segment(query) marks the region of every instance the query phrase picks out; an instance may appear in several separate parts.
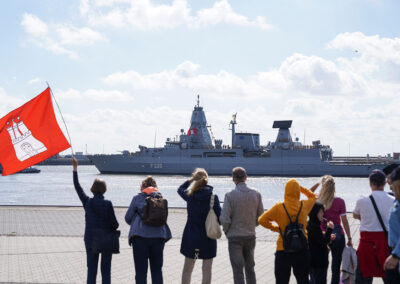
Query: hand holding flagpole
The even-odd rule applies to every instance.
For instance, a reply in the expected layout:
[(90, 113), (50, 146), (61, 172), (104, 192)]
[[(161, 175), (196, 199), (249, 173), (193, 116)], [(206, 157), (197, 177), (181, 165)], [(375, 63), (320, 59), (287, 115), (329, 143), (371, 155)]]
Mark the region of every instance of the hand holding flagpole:
[(65, 121), (60, 108), (54, 95), (50, 86), (49, 85), (49, 84), (46, 80), (46, 83), (48, 87), (50, 90), (51, 95), (53, 98), (56, 104), (61, 116), (63, 122), (65, 126), (69, 141), (70, 147), (71, 145), (72, 157), (74, 157), (74, 153), (72, 143), (68, 129), (68, 128)]

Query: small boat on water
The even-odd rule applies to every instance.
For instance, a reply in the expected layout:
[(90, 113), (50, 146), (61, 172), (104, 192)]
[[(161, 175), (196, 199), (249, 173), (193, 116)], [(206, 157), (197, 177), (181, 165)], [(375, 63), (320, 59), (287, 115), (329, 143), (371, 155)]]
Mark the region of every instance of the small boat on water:
[[(17, 173), (40, 173), (41, 171), (40, 169), (32, 167), (28, 167), (30, 168), (27, 168)], [(2, 173), (3, 169), (0, 163), (0, 174)]]

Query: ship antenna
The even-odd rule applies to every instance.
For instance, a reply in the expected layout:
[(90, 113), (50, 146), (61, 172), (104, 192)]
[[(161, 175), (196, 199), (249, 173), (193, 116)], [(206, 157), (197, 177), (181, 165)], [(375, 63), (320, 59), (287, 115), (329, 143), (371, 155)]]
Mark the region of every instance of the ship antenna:
[(201, 106), (200, 105), (200, 97), (198, 93), (197, 98), (197, 107)]
[(154, 143), (154, 148), (156, 148), (157, 134), (157, 130), (155, 130)]
[(230, 129), (232, 132), (232, 147), (233, 149), (235, 145), (234, 145), (235, 129), (235, 124), (237, 124), (236, 119), (237, 114), (236, 112), (233, 116), (232, 114), (232, 120), (230, 121), (230, 125), (232, 125), (232, 128)]

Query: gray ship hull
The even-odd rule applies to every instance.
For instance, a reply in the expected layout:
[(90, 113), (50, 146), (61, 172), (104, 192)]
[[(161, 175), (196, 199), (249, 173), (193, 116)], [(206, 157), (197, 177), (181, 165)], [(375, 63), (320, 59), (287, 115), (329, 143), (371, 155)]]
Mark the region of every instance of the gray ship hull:
[(210, 134), (203, 107), (200, 107), (199, 96), (197, 104), (194, 108), (190, 122), (190, 127), (186, 134), (183, 128), (178, 139), (167, 139), (164, 147), (154, 148), (139, 146), (139, 151), (132, 153), (125, 151), (118, 155), (87, 155), (101, 173), (108, 174), (145, 174), (188, 175), (192, 173), (195, 168), (204, 168), (211, 175), (231, 175), (232, 169), (238, 166), (244, 167), (249, 175), (270, 176), (307, 177), (320, 176), (328, 174), (343, 177), (366, 177), (374, 169), (382, 169), (385, 165), (395, 161), (383, 160), (379, 158), (351, 159), (332, 158), (332, 149), (328, 146), (321, 145), (319, 140), (313, 141), (311, 145), (302, 145), (298, 138), (292, 139), (290, 129), (292, 124), (291, 120), (274, 121), (272, 128), (279, 129), (275, 142), (270, 142), (265, 146), (260, 145), (259, 133), (236, 132), (236, 113), (232, 117), (231, 124), (232, 138), (231, 145), (223, 145), (221, 139), (216, 139)]
[[(156, 155), (141, 155), (141, 153), (136, 153), (132, 155), (90, 155), (88, 156), (92, 161), (100, 172), (104, 174), (147, 174), (188, 175), (192, 173), (194, 169), (199, 167), (206, 169), (210, 175), (231, 175), (232, 169), (237, 166), (244, 167), (249, 175), (268, 176), (305, 177), (321, 176), (327, 174), (340, 177), (367, 177), (372, 170), (377, 168), (381, 169), (387, 164), (383, 163), (372, 163), (354, 164), (336, 163), (329, 161), (321, 161), (318, 149), (315, 149), (315, 153), (309, 149), (303, 151), (271, 150), (271, 157), (243, 157), (243, 152), (239, 149), (234, 149), (223, 151), (215, 151), (211, 150), (206, 153), (222, 153), (222, 155), (217, 157), (204, 157), (204, 150), (198, 150), (188, 149), (178, 151), (170, 150), (169, 153), (164, 153)], [(223, 157), (228, 153), (233, 157)]]

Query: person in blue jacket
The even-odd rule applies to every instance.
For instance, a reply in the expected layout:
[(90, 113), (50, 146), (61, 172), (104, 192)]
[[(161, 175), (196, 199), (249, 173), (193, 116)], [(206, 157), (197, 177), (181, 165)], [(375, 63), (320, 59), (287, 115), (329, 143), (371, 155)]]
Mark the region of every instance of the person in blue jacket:
[(388, 243), (391, 250), (390, 253), (391, 253), (386, 260), (384, 265), (386, 277), (385, 282), (387, 284), (396, 284), (400, 283), (400, 268), (399, 264), (400, 252), (400, 165), (391, 173), (390, 177), (391, 183), (391, 187), (394, 193), (396, 198), (392, 209), (390, 214), (389, 221), (389, 234)]
[[(77, 170), (78, 162), (73, 156), (72, 160), (73, 170), (73, 180), (75, 189), (81, 201), (85, 211), (85, 229), (84, 238), (87, 260), (87, 283), (89, 284), (96, 283), (97, 270), (98, 266), (99, 253), (93, 253), (91, 249), (92, 239), (93, 235), (92, 230), (96, 228), (106, 229), (112, 231), (117, 229), (119, 225), (115, 215), (113, 206), (110, 200), (105, 200), (103, 196), (107, 189), (106, 184), (102, 179), (95, 179), (90, 191), (95, 195), (91, 198), (86, 195), (79, 183)], [(102, 283), (105, 284), (111, 283), (111, 267), (112, 253), (101, 253), (101, 265)]]
[(136, 284), (147, 284), (147, 278), (148, 264), (150, 261), (150, 266), (152, 282), (154, 284), (163, 284), (163, 278), (162, 270), (163, 262), (163, 254), (165, 243), (172, 237), (170, 229), (167, 224), (160, 226), (152, 226), (144, 223), (141, 217), (143, 212), (143, 208), (146, 203), (145, 198), (151, 194), (160, 194), (157, 188), (157, 184), (153, 177), (149, 176), (142, 181), (140, 191), (141, 192), (134, 196), (128, 209), (125, 216), (125, 220), (128, 225), (130, 225), (130, 229), (128, 237), (129, 243), (133, 248), (133, 256), (134, 260)]
[[(187, 202), (187, 222), (183, 233), (180, 252), (185, 256), (185, 261), (182, 276), (182, 284), (189, 284), (191, 280), (191, 276), (196, 259), (203, 259), (203, 264), (202, 268), (203, 276), (202, 284), (207, 284), (211, 283), (212, 273), (212, 265), (213, 259), (216, 255), (217, 247), (217, 243), (215, 239), (208, 238), (206, 232), (205, 223), (210, 207), (210, 201), (213, 194), (213, 187), (208, 185), (208, 174), (204, 169), (198, 168), (193, 173), (191, 178), (180, 186), (177, 193)], [(218, 195), (214, 195), (214, 204), (213, 208), (218, 218), (219, 218), (221, 211)], [(191, 188), (187, 189), (192, 185)]]

